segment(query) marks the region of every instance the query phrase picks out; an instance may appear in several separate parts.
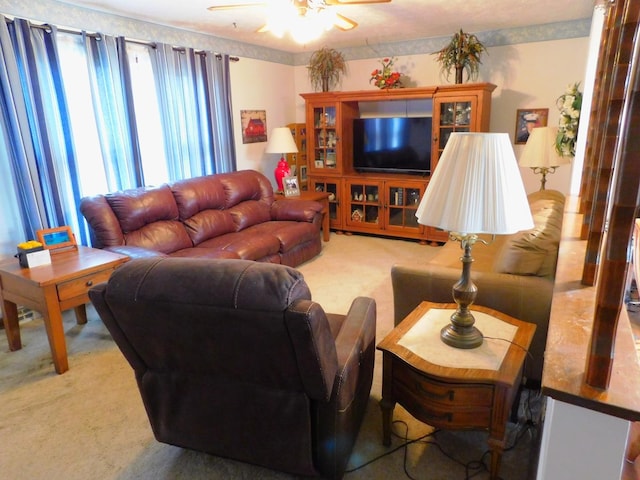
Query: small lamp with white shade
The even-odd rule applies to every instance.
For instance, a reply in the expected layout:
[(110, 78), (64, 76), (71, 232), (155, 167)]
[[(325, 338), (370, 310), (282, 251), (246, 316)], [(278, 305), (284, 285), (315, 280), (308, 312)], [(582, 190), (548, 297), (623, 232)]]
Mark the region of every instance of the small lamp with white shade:
[(283, 178), (290, 175), (291, 171), (289, 165), (283, 155), (287, 153), (297, 153), (298, 151), (296, 144), (290, 129), (287, 127), (280, 127), (272, 129), (265, 152), (266, 153), (278, 153), (282, 155), (274, 172), (275, 179), (279, 191), (283, 192)]
[(570, 157), (562, 156), (557, 152), (556, 145), (556, 138), (558, 134), (558, 127), (537, 127), (532, 130), (529, 136), (519, 159), (519, 165), (525, 167), (530, 167), (535, 174), (541, 174), (541, 186), (540, 190), (545, 190), (546, 180), (547, 174), (553, 174), (558, 166), (570, 163)]
[(478, 234), (510, 234), (533, 227), (533, 220), (517, 162), (508, 134), (502, 133), (453, 132), (448, 140), (416, 213), (419, 223), (436, 227), (449, 231), (451, 240), (459, 241), (463, 250), (461, 279), (453, 286), (453, 298), (457, 306), (450, 323), (441, 330), (441, 340), (452, 347), (469, 349), (479, 347), (483, 342), (483, 334), (474, 326), (475, 320), (469, 309), (477, 295), (477, 288), (470, 276), (472, 259), (471, 248), (477, 242), (486, 243)]

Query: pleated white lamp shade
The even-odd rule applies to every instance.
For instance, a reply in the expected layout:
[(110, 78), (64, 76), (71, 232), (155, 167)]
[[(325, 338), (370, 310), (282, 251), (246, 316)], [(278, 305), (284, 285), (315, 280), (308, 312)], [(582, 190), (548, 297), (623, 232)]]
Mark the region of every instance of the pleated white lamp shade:
[(570, 157), (565, 157), (558, 154), (555, 147), (556, 138), (558, 133), (558, 127), (536, 127), (531, 132), (525, 145), (518, 162), (520, 166), (533, 168), (537, 167), (544, 168), (548, 168), (570, 163)]
[(272, 130), (264, 153), (294, 153), (298, 152), (297, 147), (292, 135), (291, 130), (287, 127), (277, 127)]
[(454, 132), (450, 136), (416, 213), (419, 223), (462, 234), (509, 234), (534, 227), (529, 205), (518, 166), (508, 134), (498, 133)]

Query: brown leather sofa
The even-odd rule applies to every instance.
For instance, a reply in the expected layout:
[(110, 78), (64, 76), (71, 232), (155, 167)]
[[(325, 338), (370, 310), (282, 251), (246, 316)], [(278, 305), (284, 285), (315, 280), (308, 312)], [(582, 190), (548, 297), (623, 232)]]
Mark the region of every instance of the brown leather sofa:
[(297, 266), (321, 252), (321, 203), (288, 198), (275, 199), (271, 183), (263, 174), (250, 169), (237, 172), (197, 177), (155, 187), (145, 187), (83, 198), (79, 207), (90, 227), (93, 247), (104, 248), (136, 258), (155, 256), (243, 259)]
[[(548, 327), (563, 218), (565, 198), (559, 191), (543, 190), (528, 195), (534, 223), (534, 229), (498, 237), (487, 246), (477, 242), (471, 251), (474, 261), (471, 268), (471, 276), (478, 289), (476, 304), (494, 309), (521, 320), (534, 323), (537, 327), (525, 365), (524, 374), (530, 384), (537, 385), (541, 382)], [(393, 265), (391, 273), (394, 303), (394, 319), (396, 326), (423, 300), (440, 303), (452, 303), (452, 287), (460, 279), (462, 268), (460, 258), (463, 253), (458, 242), (448, 241), (429, 263), (421, 263), (419, 258), (413, 265)]]
[(89, 296), (113, 338), (132, 367), (155, 436), (158, 441), (295, 474), (338, 478), (342, 477), (361, 424), (371, 390), (375, 353), (376, 305), (373, 299), (362, 297), (355, 298), (347, 315), (327, 314), (315, 303), (301, 273), (287, 266), (241, 260), (217, 260), (185, 258), (147, 258), (131, 260), (115, 271), (108, 282), (91, 288)]

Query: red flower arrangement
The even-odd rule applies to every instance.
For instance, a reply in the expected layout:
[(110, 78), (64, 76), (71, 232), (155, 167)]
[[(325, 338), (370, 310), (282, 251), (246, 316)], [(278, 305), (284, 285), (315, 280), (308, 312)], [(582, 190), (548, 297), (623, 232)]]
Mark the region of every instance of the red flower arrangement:
[(383, 69), (377, 68), (371, 74), (370, 84), (371, 82), (380, 89), (397, 88), (401, 87), (401, 76), (402, 74), (396, 71), (392, 71), (392, 67), (394, 64), (396, 58), (385, 58), (380, 61)]

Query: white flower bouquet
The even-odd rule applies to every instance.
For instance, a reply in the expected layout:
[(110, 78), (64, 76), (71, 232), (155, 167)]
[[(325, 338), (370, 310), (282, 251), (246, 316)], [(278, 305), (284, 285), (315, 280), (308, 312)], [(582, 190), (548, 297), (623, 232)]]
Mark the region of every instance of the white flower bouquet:
[(560, 111), (560, 117), (557, 137), (556, 138), (556, 150), (560, 156), (569, 157), (575, 157), (575, 152), (578, 128), (579, 126), (580, 112), (582, 104), (582, 94), (579, 90), (579, 82), (569, 86), (563, 95), (559, 97), (556, 103)]

